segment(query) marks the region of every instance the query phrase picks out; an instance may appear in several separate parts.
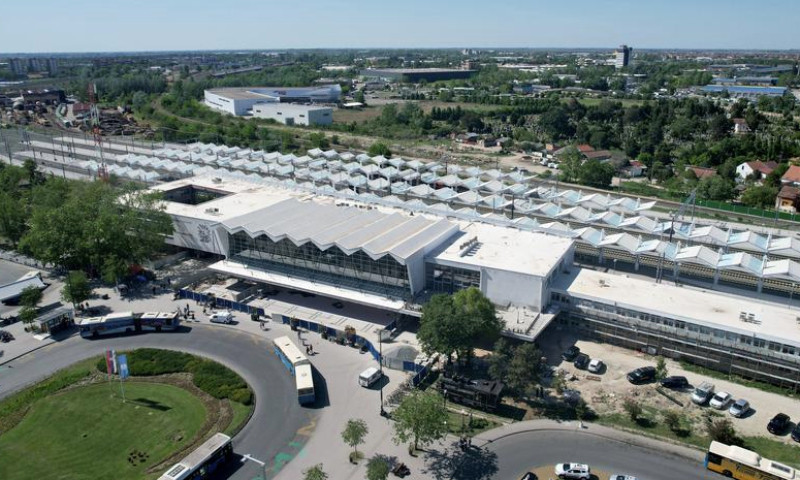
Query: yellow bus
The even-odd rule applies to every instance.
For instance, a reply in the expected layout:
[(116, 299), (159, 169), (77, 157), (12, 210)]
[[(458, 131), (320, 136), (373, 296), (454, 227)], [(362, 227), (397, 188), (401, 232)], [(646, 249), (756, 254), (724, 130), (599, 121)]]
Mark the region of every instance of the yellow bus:
[(792, 468), (783, 464), (761, 457), (758, 453), (736, 446), (730, 446), (714, 441), (710, 446), (705, 459), (705, 465), (707, 469), (738, 480), (800, 480), (800, 475)]

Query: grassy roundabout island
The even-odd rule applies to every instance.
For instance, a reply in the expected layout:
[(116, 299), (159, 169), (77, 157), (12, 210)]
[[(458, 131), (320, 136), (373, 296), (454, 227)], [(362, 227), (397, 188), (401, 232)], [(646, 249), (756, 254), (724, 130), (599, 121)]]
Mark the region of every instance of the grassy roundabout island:
[(0, 462), (0, 478), (13, 479), (69, 478), (74, 479), (131, 479), (154, 478), (212, 434), (219, 432), (233, 433), (243, 426), (252, 411), (252, 393), (243, 379), (226, 367), (192, 355), (160, 350), (142, 349), (127, 352), (132, 376), (124, 382), (124, 403), (118, 378), (108, 381), (98, 367), (103, 360), (91, 359), (64, 369), (51, 377), (0, 402), (0, 458), (13, 459)]

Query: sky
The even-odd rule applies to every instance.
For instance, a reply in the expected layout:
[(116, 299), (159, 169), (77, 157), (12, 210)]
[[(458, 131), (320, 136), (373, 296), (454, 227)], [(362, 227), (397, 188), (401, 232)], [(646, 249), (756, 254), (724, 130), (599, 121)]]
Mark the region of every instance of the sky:
[(0, 10), (0, 52), (15, 53), (317, 48), (504, 48), (612, 48), (624, 43), (637, 48), (722, 49), (799, 49), (800, 39), (796, 25), (800, 17), (800, 0), (492, 0), (281, 0), (15, 0), (7, 0)]

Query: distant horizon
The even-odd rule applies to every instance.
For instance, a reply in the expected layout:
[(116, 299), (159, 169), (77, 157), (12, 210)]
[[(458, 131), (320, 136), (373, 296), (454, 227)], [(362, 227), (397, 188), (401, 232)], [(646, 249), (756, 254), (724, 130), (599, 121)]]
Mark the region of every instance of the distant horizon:
[[(532, 51), (574, 53), (583, 52), (610, 52), (616, 49), (621, 45), (610, 47), (515, 47), (511, 46), (495, 47), (479, 47), (475, 46), (453, 47), (401, 47), (314, 47), (292, 48), (245, 48), (141, 50), (53, 51), (36, 51), (0, 52), (0, 58), (19, 56), (43, 56), (52, 55), (56, 56), (75, 55), (132, 55), (178, 53), (231, 53), (244, 52), (248, 53), (267, 52), (272, 53), (314, 51), (381, 51), (450, 50), (454, 51), (469, 50), (475, 50), (486, 53), (491, 51), (506, 52), (521, 52)], [(737, 53), (779, 53), (800, 54), (800, 47), (782, 49), (748, 48), (658, 47), (638, 47), (628, 44), (635, 52), (658, 52)]]
[(640, 50), (763, 51), (792, 51), (800, 49), (800, 37), (796, 33), (796, 21), (800, 16), (800, 3), (795, 0), (763, 0), (756, 5), (750, 0), (655, 0), (645, 3), (637, 0), (550, 2), (542, 0), (505, 0), (489, 3), (479, 0), (408, 0), (404, 2), (380, 4), (366, 0), (304, 0), (300, 6), (261, 0), (233, 0), (223, 3), (210, 0), (141, 0), (134, 5), (98, 0), (30, 0), (26, 2), (7, 2), (0, 17), (0, 45), (6, 53), (51, 54), (317, 49), (374, 49), (378, 43), (381, 49), (441, 49), (460, 48), (507, 49), (515, 48), (558, 49), (614, 48), (623, 43)]

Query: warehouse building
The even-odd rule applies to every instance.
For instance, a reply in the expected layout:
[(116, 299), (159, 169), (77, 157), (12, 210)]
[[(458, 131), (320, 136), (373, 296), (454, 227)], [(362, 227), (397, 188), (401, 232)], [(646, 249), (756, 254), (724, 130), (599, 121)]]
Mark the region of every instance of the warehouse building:
[(329, 107), (320, 107), (308, 105), (301, 105), (282, 103), (266, 103), (264, 104), (257, 104), (252, 107), (252, 117), (259, 118), (272, 119), (285, 125), (331, 125), (333, 116), (333, 109)]
[(470, 78), (477, 70), (437, 68), (386, 68), (384, 69), (364, 69), (359, 73), (366, 78), (372, 78), (387, 81), (393, 81), (413, 83), (417, 83), (423, 80), (430, 82)]
[(341, 87), (337, 85), (326, 85), (315, 87), (257, 87), (212, 89), (204, 91), (204, 103), (209, 107), (237, 116), (251, 115), (254, 105), (277, 103), (338, 103), (342, 94)]

